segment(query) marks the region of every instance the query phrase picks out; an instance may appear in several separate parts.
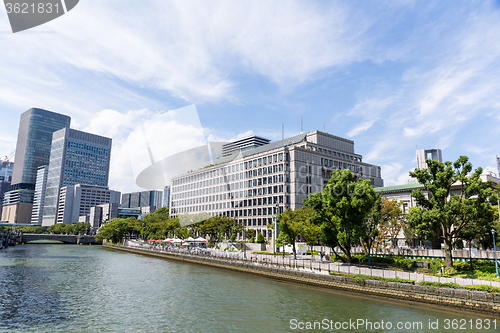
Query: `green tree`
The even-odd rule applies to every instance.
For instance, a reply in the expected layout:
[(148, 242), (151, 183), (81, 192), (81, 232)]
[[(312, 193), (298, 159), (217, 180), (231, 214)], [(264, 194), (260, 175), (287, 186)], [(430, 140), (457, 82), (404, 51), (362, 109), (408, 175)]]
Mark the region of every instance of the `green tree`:
[(262, 234), (262, 233), (259, 232), (257, 238), (257, 243), (265, 243), (265, 240)]
[[(419, 207), (412, 207), (407, 217), (410, 225), (419, 235), (430, 236), (440, 232), (443, 240), (447, 267), (453, 267), (452, 249), (454, 240), (465, 234), (467, 230), (476, 228), (487, 221), (492, 221), (493, 217), (489, 202), (495, 202), (496, 198), (493, 192), (491, 181), (483, 182), (480, 177), (483, 168), (477, 168), (472, 174), (472, 165), (466, 156), (461, 156), (455, 163), (426, 160), (429, 169), (417, 169), (409, 174), (422, 184), (429, 195), (428, 199), (421, 190), (413, 190), (412, 195), (416, 200)], [(452, 191), (452, 184), (458, 187), (457, 191)]]
[(111, 220), (100, 228), (95, 236), (96, 241), (99, 241), (105, 239), (111, 240), (112, 242), (117, 243), (127, 234), (131, 232), (133, 228), (132, 221), (128, 219), (116, 218)]
[(397, 241), (397, 237), (402, 229), (406, 228), (406, 222), (401, 209), (401, 203), (394, 199), (390, 200), (386, 198), (381, 198), (381, 205), (379, 233), (379, 240), (384, 243), (390, 241), (393, 247), (396, 248), (398, 247)]
[(296, 250), (295, 241), (300, 234), (304, 231), (304, 224), (308, 223), (311, 214), (311, 210), (304, 207), (299, 209), (293, 210), (288, 208), (282, 213), (277, 215), (278, 221), (278, 225), (281, 236), (282, 232), (286, 237), (284, 238), (287, 239), (292, 246), (294, 258), (296, 259)]
[(321, 226), (321, 239), (324, 244), (332, 248), (337, 257), (339, 257), (334, 248), (338, 246), (345, 255), (341, 260), (352, 263), (351, 248), (353, 240), (358, 240), (366, 234), (366, 229), (365, 222), (368, 215), (371, 211), (375, 201), (375, 193), (371, 185), (369, 180), (358, 179), (356, 182), (354, 176), (350, 170), (346, 169), (342, 170), (333, 170), (332, 175), (328, 183), (322, 192), (311, 194), (308, 198), (304, 200), (304, 204), (314, 210), (311, 218), (313, 223)]
[(380, 194), (376, 194), (375, 199), (376, 197), (372, 210), (365, 220), (365, 224), (366, 232), (361, 238), (361, 242), (364, 248), (365, 248), (365, 252), (368, 257), (368, 264), (371, 265), (371, 250), (373, 245), (379, 236), (380, 234), (379, 228), (382, 221), (382, 199)]

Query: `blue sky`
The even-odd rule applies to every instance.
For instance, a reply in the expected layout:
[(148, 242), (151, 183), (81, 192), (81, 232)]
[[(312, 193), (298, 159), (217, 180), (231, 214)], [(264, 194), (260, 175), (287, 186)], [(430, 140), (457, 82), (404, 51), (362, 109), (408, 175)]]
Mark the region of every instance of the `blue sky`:
[(210, 139), (233, 139), (254, 133), (275, 140), (281, 139), (281, 123), (285, 122), (285, 137), (300, 133), (300, 115), (306, 131), (326, 128), (327, 132), (354, 140), (356, 152), (362, 154), (365, 162), (381, 165), (386, 186), (408, 182), (408, 173), (415, 165), (415, 148), (442, 148), (444, 160), (454, 160), (461, 155), (469, 156), (474, 166), (496, 170), (495, 155), (499, 154), (500, 94), (500, 1), (449, 1), (435, 2), (413, 1), (334, 1), (330, 2), (294, 1), (140, 1), (135, 2), (82, 0), (71, 12), (49, 23), (20, 33), (12, 34), (5, 11), (0, 9), (0, 108), (1, 112), (0, 157), (14, 152), (20, 114), (32, 106), (71, 115), (74, 128), (112, 137), (114, 143), (109, 187), (123, 191), (136, 190), (130, 159), (131, 152), (125, 143), (128, 134), (140, 123), (171, 110), (195, 104), (205, 135)]

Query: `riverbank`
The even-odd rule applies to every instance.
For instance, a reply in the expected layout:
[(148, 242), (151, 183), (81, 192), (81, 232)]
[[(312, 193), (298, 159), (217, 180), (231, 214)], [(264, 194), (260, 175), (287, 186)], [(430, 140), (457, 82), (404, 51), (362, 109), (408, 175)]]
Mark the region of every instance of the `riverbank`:
[(151, 249), (111, 245), (105, 244), (105, 248), (139, 254), (181, 261), (253, 274), (273, 279), (361, 294), (400, 300), (407, 302), (425, 304), (431, 304), (435, 306), (453, 308), (454, 310), (498, 316), (500, 312), (500, 295), (477, 291), (471, 291), (463, 289), (441, 288), (401, 283), (370, 280), (362, 280), (336, 275), (331, 275), (326, 271), (316, 273), (301, 269), (289, 269), (275, 265), (270, 262), (260, 262), (262, 263), (240, 261), (232, 257), (222, 258), (215, 258), (208, 256), (162, 251)]

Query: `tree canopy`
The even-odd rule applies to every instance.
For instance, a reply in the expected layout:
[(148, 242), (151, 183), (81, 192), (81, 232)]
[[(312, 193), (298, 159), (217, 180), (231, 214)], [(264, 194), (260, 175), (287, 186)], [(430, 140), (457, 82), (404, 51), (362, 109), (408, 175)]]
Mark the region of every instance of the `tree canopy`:
[(308, 198), (304, 200), (304, 204), (314, 210), (311, 218), (313, 223), (319, 225), (321, 229), (321, 239), (324, 244), (330, 247), (335, 251), (336, 246), (345, 254), (345, 260), (342, 256), (341, 259), (352, 263), (351, 252), (351, 248), (353, 240), (358, 240), (366, 235), (366, 227), (365, 222), (372, 209), (376, 199), (375, 193), (371, 185), (369, 180), (358, 179), (356, 182), (352, 172), (347, 169), (342, 170), (333, 170), (332, 175), (328, 183), (325, 187), (322, 192), (311, 194)]
[[(422, 184), (428, 193), (428, 197), (420, 190), (413, 190), (412, 195), (416, 200), (419, 207), (412, 207), (407, 217), (410, 225), (417, 234), (431, 237), (435, 234), (440, 233), (444, 242), (446, 262), (447, 267), (453, 267), (452, 249), (455, 241), (486, 224), (493, 221), (493, 212), (490, 207), (490, 203), (497, 200), (492, 188), (493, 184), (490, 180), (483, 182), (480, 177), (483, 169), (479, 167), (472, 173), (472, 165), (466, 156), (461, 156), (453, 164), (448, 161), (444, 163), (432, 160), (426, 160), (429, 169), (417, 169), (409, 174)], [(454, 183), (458, 190), (451, 190)]]

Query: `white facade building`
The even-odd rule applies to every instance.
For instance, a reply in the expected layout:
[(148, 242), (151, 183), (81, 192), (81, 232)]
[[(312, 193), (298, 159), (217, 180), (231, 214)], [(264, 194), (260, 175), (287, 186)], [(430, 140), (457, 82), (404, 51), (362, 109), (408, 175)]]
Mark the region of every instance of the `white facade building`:
[(45, 193), (48, 171), (48, 165), (38, 167), (36, 180), (34, 197), (31, 221), (32, 224), (41, 225), (43, 218), (43, 212)]
[(173, 178), (171, 183), (170, 214), (175, 217), (190, 214), (188, 218), (192, 223), (196, 222), (196, 215), (205, 213), (211, 216), (218, 216), (222, 215), (237, 218), (248, 228), (256, 229), (267, 238), (271, 238), (271, 232), (267, 228), (267, 224), (271, 223), (277, 207), (280, 214), (288, 207), (295, 209), (303, 206), (302, 201), (311, 193), (321, 191), (328, 182), (333, 169), (350, 169), (357, 178), (370, 179), (374, 187), (383, 186), (380, 167), (362, 162), (362, 155), (354, 153), (354, 141), (317, 131), (302, 134), (216, 160), (213, 165), (185, 174)]
[(115, 203), (119, 204), (121, 193), (117, 191), (110, 190), (106, 187), (78, 184), (71, 186), (65, 186), (60, 189), (56, 223), (74, 224), (79, 221), (79, 216), (90, 214), (90, 208), (96, 206), (107, 203)]

